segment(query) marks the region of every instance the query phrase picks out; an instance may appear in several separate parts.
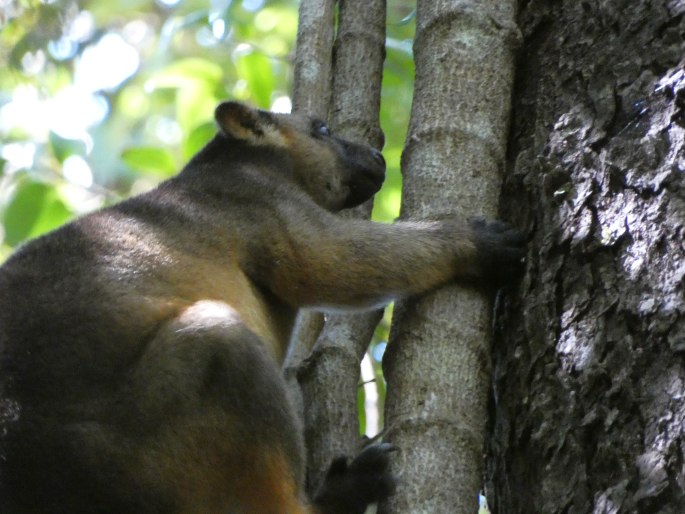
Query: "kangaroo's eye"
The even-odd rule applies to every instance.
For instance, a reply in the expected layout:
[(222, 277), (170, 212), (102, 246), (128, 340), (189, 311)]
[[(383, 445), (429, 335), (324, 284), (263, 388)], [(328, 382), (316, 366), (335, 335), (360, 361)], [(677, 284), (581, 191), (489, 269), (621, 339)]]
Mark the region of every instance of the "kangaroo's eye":
[(316, 121), (313, 127), (313, 131), (316, 135), (323, 136), (329, 136), (332, 134), (331, 133), (329, 129), (323, 122), (319, 121)]

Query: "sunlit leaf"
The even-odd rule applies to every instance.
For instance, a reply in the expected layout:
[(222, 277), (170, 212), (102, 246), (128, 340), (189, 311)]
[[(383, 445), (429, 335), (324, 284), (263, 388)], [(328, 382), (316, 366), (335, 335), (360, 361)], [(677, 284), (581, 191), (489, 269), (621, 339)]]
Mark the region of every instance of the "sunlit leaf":
[(47, 184), (27, 181), (20, 186), (17, 192), (7, 207), (4, 214), (5, 238), (6, 243), (13, 246), (26, 239), (36, 237), (61, 225), (71, 218), (73, 214), (59, 197), (55, 189)]
[(188, 160), (213, 138), (217, 131), (216, 125), (212, 122), (210, 123), (205, 123), (195, 128), (189, 135), (184, 144), (183, 151), (184, 159)]
[(121, 158), (130, 168), (143, 174), (152, 175), (156, 177), (165, 178), (174, 174), (178, 169), (176, 161), (171, 153), (166, 149), (154, 147), (138, 147), (126, 149), (122, 153)]
[(155, 73), (146, 83), (147, 91), (170, 89), (175, 90), (176, 108), (176, 120), (184, 132), (189, 132), (210, 117), (217, 102), (217, 93), (224, 90), (223, 85), (224, 72), (221, 67), (208, 59), (194, 58), (179, 60), (162, 70)]
[(275, 86), (271, 60), (266, 56), (257, 52), (250, 52), (246, 53), (238, 53), (235, 57), (235, 64), (240, 78), (246, 81), (251, 94), (258, 106), (262, 108), (269, 108), (271, 101), (271, 97)]
[(86, 148), (83, 141), (64, 138), (53, 132), (50, 132), (49, 139), (53, 153), (60, 163), (63, 163), (66, 159), (72, 155), (85, 153)]
[(206, 84), (196, 83), (191, 86), (181, 89), (178, 93), (176, 103), (177, 111), (176, 120), (179, 124), (185, 133), (191, 133), (194, 128), (207, 122), (211, 117), (219, 100), (213, 94), (213, 90), (208, 88)]
[(384, 149), (384, 155), (388, 166), (385, 183), (377, 195), (375, 196), (372, 217), (376, 221), (390, 222), (399, 216), (401, 200), (401, 175), (398, 168), (401, 154), (401, 147), (397, 146), (394, 146)]
[(222, 68), (217, 64), (207, 59), (197, 58), (188, 58), (176, 61), (162, 70), (155, 73), (149, 80), (147, 84), (149, 88), (180, 88), (185, 86), (190, 82), (199, 82), (207, 84), (211, 88), (222, 80), (223, 74)]
[(43, 50), (51, 39), (58, 38), (62, 30), (61, 21), (63, 17), (59, 5), (50, 5), (46, 4), (31, 7), (35, 9), (28, 9), (34, 13), (29, 15), (24, 20), (35, 23), (13, 47), (10, 52), (7, 61), (14, 68), (21, 69), (24, 56), (31, 53)]

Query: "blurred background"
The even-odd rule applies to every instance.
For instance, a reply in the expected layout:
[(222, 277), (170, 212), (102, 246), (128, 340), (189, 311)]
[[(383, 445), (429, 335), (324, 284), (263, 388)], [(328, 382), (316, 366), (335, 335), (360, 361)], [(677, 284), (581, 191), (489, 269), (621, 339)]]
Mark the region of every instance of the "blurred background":
[[(173, 174), (214, 134), (213, 109), (220, 100), (228, 98), (244, 100), (266, 109), (289, 111), (298, 1), (290, 0), (126, 0), (109, 2), (61, 0), (0, 0), (0, 50), (4, 64), (0, 79), (0, 263), (19, 243), (56, 227), (75, 216), (148, 189)], [(388, 179), (376, 202), (375, 219), (391, 220), (398, 215), (400, 195), (399, 158), (407, 126), (413, 79), (411, 40), (414, 32), (413, 1), (396, 1), (389, 4), (388, 45), (383, 92), (382, 125), (386, 135), (385, 157), (389, 165)]]

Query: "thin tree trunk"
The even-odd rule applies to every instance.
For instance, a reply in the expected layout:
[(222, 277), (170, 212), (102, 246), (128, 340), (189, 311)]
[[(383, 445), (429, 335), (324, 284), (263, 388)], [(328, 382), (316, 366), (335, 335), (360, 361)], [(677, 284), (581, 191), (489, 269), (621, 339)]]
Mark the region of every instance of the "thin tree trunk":
[[(337, 0), (302, 0), (299, 7), (298, 28), (294, 68), (293, 93), (292, 97), (293, 111), (301, 112), (327, 119), (332, 97), (332, 61), (335, 32), (334, 28)], [(302, 312), (298, 318), (296, 329), (296, 344), (292, 347), (285, 363), (286, 375), (290, 375), (309, 354), (323, 326), (323, 314), (312, 312)]]
[(381, 315), (374, 313), (354, 316), (335, 315), (327, 319), (323, 330), (309, 359), (304, 362), (299, 377), (305, 403), (305, 436), (307, 451), (307, 482), (312, 492), (318, 489), (333, 458), (342, 455), (355, 455), (359, 449), (360, 443), (357, 397), (360, 363)]
[(621, 513), (683, 514), (685, 507), (685, 243), (685, 5), (682, 1), (613, 0), (593, 2), (564, 0), (553, 4), (531, 1), (521, 11), (519, 21), (525, 36), (515, 95), (514, 120), (508, 165), (511, 170), (503, 197), (506, 214), (531, 230), (528, 272), (522, 286), (523, 300), (512, 298), (500, 322), (494, 354), (494, 423), (490, 440), (490, 490), (498, 513), (588, 514)]
[[(312, 354), (297, 370), (304, 403), (305, 436), (308, 454), (308, 484), (313, 491), (317, 489), (332, 459), (342, 454), (352, 455), (358, 451), (360, 442), (357, 401), (360, 362), (382, 313), (376, 312), (357, 316), (330, 315), (321, 329)], [(347, 0), (340, 3), (338, 29), (333, 52), (332, 89), (330, 112), (330, 123), (335, 133), (349, 139), (382, 148), (383, 136), (379, 122), (380, 94), (385, 43), (386, 0)], [(306, 313), (301, 319), (310, 337), (316, 333), (318, 314)], [(372, 202), (343, 215), (366, 217), (370, 215)], [(305, 349), (308, 343), (299, 341), (298, 346)], [(289, 360), (292, 371), (293, 362), (297, 365), (297, 361)], [(303, 338), (303, 332), (298, 332), (298, 337)]]
[(334, 25), (336, 0), (302, 0), (299, 7), (298, 29), (294, 70), (294, 77), (292, 101), (294, 111), (327, 117), (331, 98), (332, 70), (332, 54), (334, 38)]
[[(332, 59), (334, 39), (334, 29), (336, 0), (301, 0), (299, 11), (296, 47), (292, 101), (294, 111), (327, 118), (332, 94)], [(309, 356), (324, 324), (324, 318), (321, 313), (306, 311), (299, 313), (290, 347), (283, 364), (283, 372), (289, 388), (289, 392), (301, 419), (304, 424), (304, 403), (297, 377), (302, 361)]]
[[(418, 0), (415, 44), (416, 82), (411, 121), (403, 158), (404, 184), (402, 218), (426, 218), (449, 214), (465, 217), (496, 214), (507, 135), (514, 49), (518, 32), (513, 23), (514, 1), (482, 2), (455, 0)], [(489, 371), (490, 300), (482, 293), (468, 289), (448, 287), (423, 297), (411, 299), (396, 307), (390, 342), (383, 364), (389, 387), (386, 402), (386, 438), (400, 449), (395, 466), (401, 485), (385, 510), (394, 513), (473, 513), (477, 507), (477, 495), (482, 486), (482, 464)]]

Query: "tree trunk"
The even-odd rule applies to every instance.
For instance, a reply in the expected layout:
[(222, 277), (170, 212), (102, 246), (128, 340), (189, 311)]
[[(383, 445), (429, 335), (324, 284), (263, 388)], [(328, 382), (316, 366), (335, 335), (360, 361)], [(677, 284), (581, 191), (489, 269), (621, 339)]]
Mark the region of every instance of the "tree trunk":
[[(299, 7), (298, 20), (298, 28), (295, 57), (292, 102), (294, 111), (327, 119), (332, 93), (332, 57), (335, 32), (334, 27), (336, 6), (337, 0), (302, 0)], [(301, 364), (309, 355), (324, 324), (323, 314), (309, 311), (304, 311), (299, 313), (291, 344), (283, 365), (283, 372), (289, 388), (289, 393), (301, 419), (304, 424), (304, 401), (297, 377)]]
[[(514, 9), (512, 1), (470, 2), (459, 0), (418, 0), (415, 44), (416, 80), (411, 121), (402, 163), (404, 180), (402, 218), (427, 218), (448, 214), (464, 218), (480, 215), (492, 217), (496, 212), (506, 145), (513, 66), (513, 51), (518, 33), (513, 23)], [(482, 293), (469, 289), (447, 287), (423, 297), (411, 299), (396, 306), (390, 342), (383, 363), (388, 386), (386, 405), (386, 438), (400, 449), (394, 462), (401, 486), (384, 510), (395, 513), (473, 513), (477, 507), (477, 495), (482, 486), (482, 466), (489, 370), (490, 300)]]
[(332, 69), (332, 52), (334, 37), (334, 25), (336, 0), (302, 0), (299, 10), (298, 27), (294, 68), (293, 93), (293, 110), (327, 118), (331, 97)]
[(494, 353), (493, 419), (489, 450), (490, 503), (498, 513), (545, 514), (629, 513), (682, 514), (685, 510), (685, 204), (685, 1), (631, 0), (525, 2), (518, 19), (525, 36), (514, 97), (514, 123), (507, 162), (509, 171), (503, 197), (504, 215), (531, 232), (527, 277), (521, 286), (522, 298), (503, 298)]
[[(296, 333), (298, 351), (287, 361), (286, 372), (291, 376), (296, 369), (304, 406), (304, 423), (307, 452), (307, 474), (309, 488), (314, 491), (318, 488), (332, 459), (340, 455), (354, 455), (359, 449), (360, 444), (357, 399), (360, 363), (382, 313), (374, 312), (361, 315), (330, 315), (321, 329), (319, 313), (305, 313), (300, 319), (304, 327)], [(330, 124), (334, 132), (352, 141), (370, 144), (378, 149), (382, 148), (383, 138), (379, 120), (380, 95), (385, 43), (386, 0), (347, 0), (340, 3), (337, 35), (328, 59), (332, 59), (332, 91), (330, 107), (318, 112), (323, 116), (330, 111)], [(372, 202), (341, 215), (369, 218)], [(306, 355), (313, 336), (317, 342), (310, 356), (302, 364), (296, 355)], [(301, 95), (304, 90), (297, 82), (297, 73), (295, 90)], [(313, 105), (313, 101), (298, 101), (300, 105)], [(324, 20), (332, 25), (332, 18)]]

